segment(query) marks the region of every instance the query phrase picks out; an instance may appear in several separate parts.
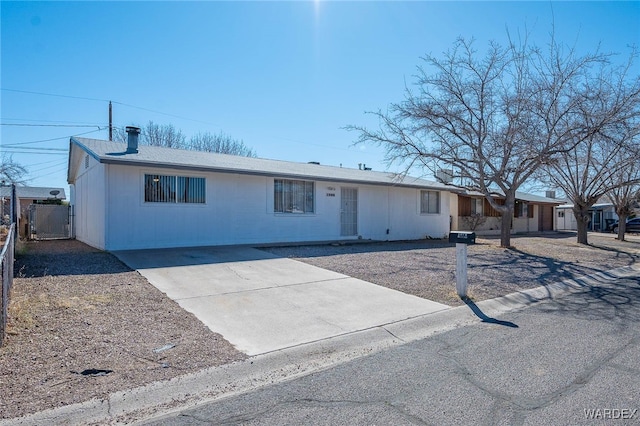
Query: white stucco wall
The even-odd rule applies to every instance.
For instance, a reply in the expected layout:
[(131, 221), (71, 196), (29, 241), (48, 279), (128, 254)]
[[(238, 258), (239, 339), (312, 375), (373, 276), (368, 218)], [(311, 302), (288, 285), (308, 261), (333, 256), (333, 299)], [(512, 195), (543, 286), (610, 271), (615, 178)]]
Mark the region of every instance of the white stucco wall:
[(577, 230), (577, 221), (573, 212), (572, 208), (560, 207), (554, 207), (554, 229), (558, 231), (569, 230)]
[(75, 236), (78, 240), (90, 245), (101, 249), (105, 249), (105, 224), (106, 210), (107, 206), (105, 202), (106, 180), (106, 167), (90, 157), (88, 161), (88, 168), (85, 167), (85, 157), (83, 157), (78, 168), (78, 172), (75, 178), (75, 184), (72, 184), (71, 199), (71, 203), (74, 207), (74, 215)]
[[(447, 193), (441, 194), (440, 214), (420, 214), (420, 189), (367, 185), (341, 184), (334, 182), (315, 181), (315, 212), (311, 214), (281, 214), (273, 212), (274, 178), (268, 177), (220, 173), (202, 173), (113, 165), (107, 165), (105, 174), (108, 184), (101, 187), (105, 192), (106, 205), (102, 205), (103, 211), (108, 208), (104, 248), (111, 250), (188, 246), (323, 241), (358, 238), (340, 236), (340, 187), (358, 188), (358, 235), (364, 239), (385, 240), (419, 239), (427, 237), (442, 238), (449, 232), (450, 198)], [(156, 203), (144, 203), (144, 173), (200, 177), (206, 177), (206, 204)], [(78, 180), (75, 188), (79, 198), (82, 193), (96, 191), (96, 187), (87, 188), (88, 178)], [(85, 225), (77, 224), (78, 235), (90, 234)], [(85, 242), (94, 245), (87, 236)], [(99, 188), (97, 182), (90, 181)]]
[(460, 225), (461, 227), (460, 221), (459, 223), (460, 218), (458, 215), (458, 195), (454, 193), (449, 193), (450, 213), (450, 230), (461, 230)]

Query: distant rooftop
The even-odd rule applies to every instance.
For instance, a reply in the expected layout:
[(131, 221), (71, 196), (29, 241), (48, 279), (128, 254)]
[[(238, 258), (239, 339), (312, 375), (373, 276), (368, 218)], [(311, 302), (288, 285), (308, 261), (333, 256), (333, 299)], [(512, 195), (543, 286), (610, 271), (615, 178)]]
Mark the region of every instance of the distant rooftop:
[[(16, 186), (16, 193), (18, 198), (38, 200), (51, 199), (55, 198), (65, 200), (66, 198), (65, 192), (63, 188), (43, 187)], [(5, 197), (11, 197), (11, 187), (0, 187), (0, 196)], [(53, 191), (59, 191), (55, 196), (50, 193)]]
[[(441, 183), (399, 174), (322, 165), (310, 163), (302, 163), (232, 155), (140, 145), (137, 153), (127, 153), (127, 144), (86, 138), (72, 137), (70, 143), (70, 149), (79, 148), (101, 163), (151, 167), (159, 167), (186, 170), (245, 174), (300, 179), (314, 179), (339, 182), (348, 182), (368, 184), (426, 188), (453, 191), (458, 189)], [(75, 174), (69, 169), (68, 180)]]
[[(530, 203), (553, 204), (557, 205), (565, 203), (565, 200), (545, 197), (527, 193), (519, 191), (516, 191), (516, 200), (530, 202)], [(485, 197), (481, 192), (473, 191), (466, 191), (462, 193), (467, 196), (480, 197)], [(499, 198), (503, 198), (504, 196), (502, 191), (498, 190), (492, 190), (494, 195)]]

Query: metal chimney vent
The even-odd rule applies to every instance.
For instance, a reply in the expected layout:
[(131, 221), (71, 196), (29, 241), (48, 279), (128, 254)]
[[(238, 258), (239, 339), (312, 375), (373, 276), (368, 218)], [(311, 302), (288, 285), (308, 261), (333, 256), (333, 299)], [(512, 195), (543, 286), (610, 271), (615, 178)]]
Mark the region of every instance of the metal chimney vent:
[(140, 132), (140, 128), (131, 126), (126, 126), (126, 133), (129, 135), (127, 140), (128, 144), (126, 153), (138, 153), (138, 139)]

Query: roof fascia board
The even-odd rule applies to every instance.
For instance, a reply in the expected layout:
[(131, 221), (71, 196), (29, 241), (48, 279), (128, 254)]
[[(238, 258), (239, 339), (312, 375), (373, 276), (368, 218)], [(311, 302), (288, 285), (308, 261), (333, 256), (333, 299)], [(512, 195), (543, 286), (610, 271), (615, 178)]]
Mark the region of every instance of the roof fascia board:
[[(523, 201), (528, 203), (537, 204), (543, 204), (560, 205), (564, 203), (559, 201), (553, 200), (534, 200), (522, 196), (518, 197), (516, 195), (515, 200), (518, 201)], [(471, 194), (463, 193), (462, 196), (469, 198), (486, 198), (486, 196), (482, 194)], [(503, 199), (506, 197), (502, 194), (496, 193), (491, 193), (491, 196), (498, 199)]]
[(71, 137), (70, 144), (72, 143), (77, 145), (89, 155), (97, 161), (102, 163), (103, 162), (100, 156), (98, 155), (90, 149), (73, 137)]
[[(100, 162), (100, 157), (94, 152), (75, 138), (71, 136), (69, 144), (69, 151), (67, 173), (67, 184), (73, 184), (76, 182), (71, 179), (76, 174), (78, 165), (79, 164), (74, 155), (78, 148), (85, 152), (88, 155)], [(77, 147), (74, 150), (74, 145)]]

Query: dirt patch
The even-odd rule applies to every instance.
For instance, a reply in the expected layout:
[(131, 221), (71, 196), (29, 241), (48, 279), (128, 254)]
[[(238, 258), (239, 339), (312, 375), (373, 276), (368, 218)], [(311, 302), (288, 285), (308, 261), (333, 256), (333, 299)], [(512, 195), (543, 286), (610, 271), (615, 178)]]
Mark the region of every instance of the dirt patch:
[[(476, 301), (502, 296), (517, 291), (632, 264), (640, 258), (640, 238), (629, 236), (629, 241), (621, 242), (606, 234), (589, 234), (591, 245), (587, 246), (577, 244), (575, 234), (567, 233), (552, 233), (539, 236), (512, 236), (513, 249), (500, 248), (498, 239), (478, 238), (478, 244), (468, 246), (468, 271), (469, 295)], [(425, 240), (421, 241), (340, 245), (332, 245), (265, 248), (271, 253), (297, 260), (420, 297), (455, 306), (463, 305), (455, 290), (455, 246), (444, 241)]]
[(108, 395), (113, 392), (132, 388), (246, 358), (218, 334), (212, 332), (191, 314), (185, 311), (150, 284), (136, 272), (129, 269), (110, 254), (96, 250), (76, 241), (28, 242), (25, 254), (18, 255), (9, 311), (8, 335), (0, 352), (0, 418), (10, 418)]

